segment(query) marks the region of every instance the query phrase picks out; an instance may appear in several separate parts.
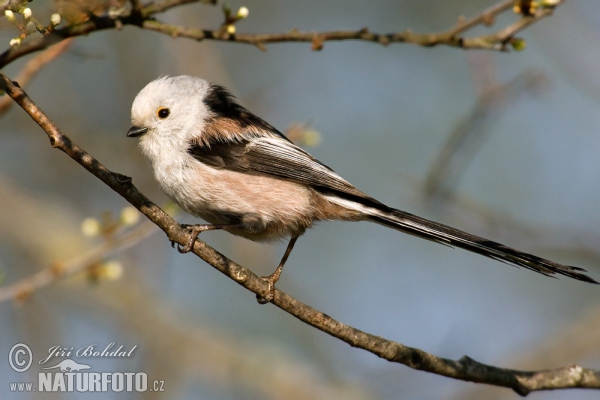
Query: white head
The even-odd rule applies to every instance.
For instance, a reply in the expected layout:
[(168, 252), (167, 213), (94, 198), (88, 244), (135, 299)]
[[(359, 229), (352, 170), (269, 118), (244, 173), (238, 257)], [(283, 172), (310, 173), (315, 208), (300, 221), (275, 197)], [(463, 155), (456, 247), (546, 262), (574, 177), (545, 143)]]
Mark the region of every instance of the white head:
[(211, 86), (210, 83), (200, 78), (189, 76), (178, 76), (176, 77), (163, 77), (151, 82), (139, 92), (133, 103), (131, 112), (132, 126), (127, 135), (129, 137), (140, 137), (140, 144), (145, 154), (150, 156), (149, 152), (153, 146), (179, 147), (201, 133), (206, 121), (210, 118), (211, 114), (204, 101)]
[(233, 97), (225, 88), (210, 83), (200, 78), (189, 76), (178, 76), (176, 77), (163, 77), (151, 82), (141, 90), (134, 100), (131, 111), (132, 127), (127, 133), (127, 137), (140, 137), (140, 144), (143, 152), (153, 161), (169, 152), (178, 151), (185, 152), (192, 143), (200, 143), (208, 146), (215, 141), (222, 142), (234, 142), (250, 137), (276, 137), (281, 138), (281, 134), (270, 125), (238, 104)]

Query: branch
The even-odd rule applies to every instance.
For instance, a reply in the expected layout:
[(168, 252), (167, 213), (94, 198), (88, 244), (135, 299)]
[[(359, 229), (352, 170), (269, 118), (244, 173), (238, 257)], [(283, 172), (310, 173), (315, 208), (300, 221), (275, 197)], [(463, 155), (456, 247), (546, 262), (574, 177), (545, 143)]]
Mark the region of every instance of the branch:
[[(340, 376), (324, 374), (322, 364), (317, 368), (295, 354), (293, 349), (280, 348), (275, 352), (265, 351), (265, 344), (271, 341), (265, 335), (253, 340), (244, 331), (233, 334), (208, 317), (182, 320), (181, 315), (164, 306), (169, 300), (161, 296), (151, 287), (144, 285), (144, 280), (134, 276), (129, 279), (136, 279), (136, 290), (132, 290), (131, 284), (121, 280), (110, 286), (108, 290), (87, 290), (78, 286), (70, 286), (68, 290), (53, 294), (52, 299), (65, 304), (76, 303), (78, 309), (97, 319), (103, 319), (110, 315), (112, 327), (124, 330), (144, 345), (144, 353), (152, 356), (152, 362), (144, 362), (144, 371), (151, 377), (159, 377), (167, 383), (169, 395), (162, 398), (177, 398), (178, 389), (192, 381), (202, 381), (205, 388), (207, 382), (213, 390), (225, 389), (226, 393), (233, 387), (236, 392), (253, 394), (244, 396), (257, 399), (316, 400), (346, 399), (359, 400), (373, 399), (373, 393), (358, 387), (352, 379)], [(61, 308), (52, 303), (47, 311), (61, 312)], [(44, 334), (47, 338), (52, 334), (45, 325)]]
[(467, 165), (471, 160), (486, 138), (487, 128), (492, 118), (498, 113), (514, 102), (516, 98), (524, 94), (538, 89), (544, 80), (543, 75), (535, 71), (527, 71), (506, 83), (486, 86), (480, 94), (474, 107), (452, 131), (441, 149), (432, 163), (425, 179), (424, 194), (428, 199), (447, 198), (452, 195), (453, 189)]
[[(27, 62), (27, 63), (16, 78), (16, 81), (20, 82), (21, 85), (26, 86), (37, 74), (40, 70), (66, 51), (67, 51), (71, 43), (71, 39), (67, 39), (57, 45), (48, 49), (31, 60)], [(1, 115), (8, 111), (10, 107), (14, 102), (9, 97), (0, 98), (0, 115)]]
[(149, 221), (131, 230), (111, 239), (89, 251), (67, 262), (57, 262), (46, 268), (32, 275), (10, 285), (0, 286), (0, 303), (10, 300), (24, 300), (31, 296), (33, 292), (46, 286), (61, 278), (74, 275), (75, 273), (80, 272), (96, 264), (102, 259), (109, 255), (126, 249), (133, 246), (151, 234), (155, 232), (155, 228)]
[[(513, 35), (536, 21), (552, 14), (553, 9), (542, 9), (533, 15), (523, 18), (518, 22), (503, 29), (500, 33), (483, 37), (467, 38), (458, 35), (480, 24), (492, 25), (496, 16), (512, 8), (514, 4), (514, 0), (504, 0), (467, 21), (462, 16), (454, 28), (446, 32), (421, 34), (406, 30), (401, 33), (393, 33), (385, 34), (371, 33), (368, 28), (355, 31), (310, 32), (301, 32), (294, 29), (286, 33), (272, 34), (246, 34), (228, 35), (220, 31), (201, 30), (174, 25), (166, 24), (153, 20), (145, 20), (141, 27), (175, 37), (179, 36), (197, 40), (203, 40), (207, 39), (238, 42), (255, 45), (265, 51), (265, 44), (271, 43), (294, 42), (305, 42), (312, 43), (313, 50), (321, 50), (325, 41), (335, 41), (356, 40), (377, 43), (385, 46), (392, 43), (410, 43), (428, 47), (434, 46), (439, 44), (466, 49), (480, 49), (507, 50), (506, 45)], [(560, 1), (555, 6), (559, 5)]]
[(135, 1), (130, 11), (123, 7), (122, 15), (117, 16), (111, 15), (96, 16), (92, 14), (88, 20), (52, 31), (41, 37), (24, 41), (21, 45), (12, 47), (0, 55), (0, 68), (27, 54), (44, 49), (67, 38), (79, 36), (106, 29), (118, 29), (125, 25), (131, 25), (161, 33), (174, 37), (183, 37), (199, 41), (206, 40), (233, 42), (253, 45), (265, 51), (267, 44), (291, 42), (311, 43), (313, 50), (321, 50), (325, 42), (355, 40), (387, 45), (394, 43), (409, 43), (429, 47), (439, 45), (469, 49), (485, 49), (501, 51), (507, 51), (516, 34), (536, 22), (553, 14), (555, 8), (561, 5), (564, 0), (556, 0), (552, 7), (540, 7), (521, 17), (514, 23), (503, 28), (493, 34), (475, 37), (466, 37), (461, 34), (481, 24), (491, 26), (498, 15), (513, 8), (514, 0), (504, 0), (468, 20), (460, 17), (456, 26), (446, 32), (436, 33), (415, 33), (409, 30), (395, 33), (371, 33), (368, 28), (357, 30), (321, 32), (303, 32), (295, 29), (282, 33), (250, 34), (231, 34), (221, 28), (212, 30), (187, 27), (163, 23), (154, 18), (155, 14), (167, 11), (177, 6), (198, 2), (213, 3), (209, 0), (165, 0), (153, 2), (140, 8), (139, 2)]
[[(408, 347), (396, 342), (370, 334), (344, 324), (276, 289), (273, 304), (309, 325), (345, 342), (352, 346), (366, 350), (384, 359), (405, 365), (414, 369), (425, 371), (460, 380), (482, 383), (511, 388), (520, 395), (526, 395), (533, 391), (567, 388), (600, 388), (600, 372), (576, 366), (540, 371), (522, 371), (500, 368), (482, 364), (466, 356), (456, 361), (435, 356), (419, 349)], [(19, 86), (0, 73), (0, 88), (22, 107), (29, 115), (48, 135), (51, 145), (65, 153), (129, 202), (166, 233), (168, 239), (183, 245), (187, 242), (189, 233), (160, 208), (139, 192), (128, 177), (109, 170), (89, 154), (72, 142), (37, 106)], [(196, 240), (192, 252), (222, 273), (248, 290), (262, 297), (266, 295), (268, 289), (267, 284), (250, 270), (233, 262), (202, 241)]]

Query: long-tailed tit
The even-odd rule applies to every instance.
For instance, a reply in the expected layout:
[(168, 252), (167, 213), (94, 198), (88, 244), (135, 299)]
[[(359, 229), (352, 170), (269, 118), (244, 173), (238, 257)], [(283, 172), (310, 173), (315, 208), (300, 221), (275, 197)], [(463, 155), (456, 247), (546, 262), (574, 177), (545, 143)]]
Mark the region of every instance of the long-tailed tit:
[(295, 145), (273, 127), (238, 104), (225, 88), (192, 76), (160, 77), (149, 84), (135, 97), (131, 111), (132, 125), (127, 137), (138, 137), (141, 150), (151, 161), (156, 179), (164, 192), (188, 213), (202, 218), (212, 225), (190, 225), (190, 240), (180, 251), (187, 252), (191, 250), (199, 233), (206, 230), (220, 229), (256, 241), (267, 241), (290, 237), (290, 242), (276, 271), (268, 277), (269, 293), (261, 302), (272, 301), (275, 283), (298, 237), (317, 220), (370, 221), (435, 242), (458, 247), (504, 262), (523, 267), (545, 275), (561, 274), (581, 281), (599, 283), (582, 273), (582, 268), (562, 265), (406, 212), (389, 207), (360, 191), (329, 168)]

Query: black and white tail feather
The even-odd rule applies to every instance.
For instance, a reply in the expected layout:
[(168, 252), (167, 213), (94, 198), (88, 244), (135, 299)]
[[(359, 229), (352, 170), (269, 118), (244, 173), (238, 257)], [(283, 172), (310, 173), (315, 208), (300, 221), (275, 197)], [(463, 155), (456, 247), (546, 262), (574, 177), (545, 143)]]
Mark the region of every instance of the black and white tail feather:
[(391, 228), (423, 238), (467, 250), (487, 257), (531, 270), (547, 276), (558, 274), (590, 283), (599, 283), (581, 272), (586, 272), (582, 268), (564, 265), (527, 253), (517, 250), (496, 242), (464, 232), (448, 226), (438, 223), (398, 210), (391, 209), (384, 211), (379, 211), (372, 215), (371, 220)]
[(334, 196), (326, 196), (329, 200), (362, 213), (371, 221), (408, 234), (449, 246), (461, 248), (499, 261), (531, 270), (547, 276), (558, 274), (582, 281), (593, 283), (599, 283), (583, 273), (585, 269), (577, 267), (564, 265), (527, 253), (517, 250), (497, 242), (468, 233), (449, 226), (426, 219), (407, 212), (389, 207), (369, 197), (347, 196), (352, 198), (341, 199), (340, 193)]

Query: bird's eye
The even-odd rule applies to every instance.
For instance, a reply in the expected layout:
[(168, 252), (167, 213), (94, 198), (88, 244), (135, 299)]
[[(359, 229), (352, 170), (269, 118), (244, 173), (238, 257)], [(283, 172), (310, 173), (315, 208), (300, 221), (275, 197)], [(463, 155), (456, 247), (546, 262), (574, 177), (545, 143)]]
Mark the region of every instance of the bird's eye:
[(170, 110), (168, 108), (162, 107), (157, 110), (157, 114), (159, 118), (163, 119), (167, 118), (170, 114)]

